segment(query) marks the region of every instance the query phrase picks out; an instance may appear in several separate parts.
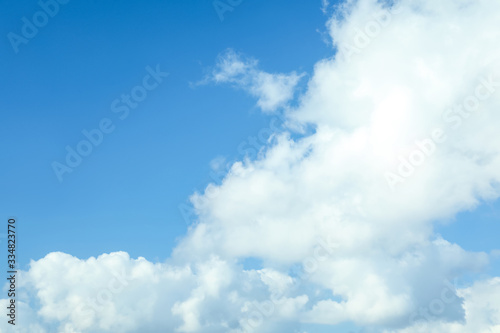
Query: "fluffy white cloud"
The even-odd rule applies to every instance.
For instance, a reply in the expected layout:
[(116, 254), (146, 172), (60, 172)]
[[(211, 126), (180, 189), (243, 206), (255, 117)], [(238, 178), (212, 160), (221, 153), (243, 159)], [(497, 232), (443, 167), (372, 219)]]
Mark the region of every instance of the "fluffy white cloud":
[(245, 58), (230, 49), (223, 54), (219, 56), (216, 66), (207, 78), (201, 83), (206, 83), (212, 81), (216, 83), (230, 83), (245, 90), (257, 98), (257, 104), (264, 112), (272, 112), (283, 106), (293, 98), (295, 88), (303, 74), (298, 75), (295, 71), (289, 74), (271, 74), (258, 69), (258, 61), (250, 58)]
[[(165, 264), (155, 264), (118, 253), (82, 260), (57, 252), (33, 263), (25, 274), (25, 306), (35, 309), (34, 298), (40, 305), (30, 316), (33, 330), (52, 327), (59, 332), (251, 332), (291, 332), (307, 322), (333, 325), (347, 321), (387, 332), (409, 333), (430, 332), (498, 332), (500, 327), (499, 278), (482, 281), (458, 291), (449, 282), (463, 274), (480, 271), (489, 264), (489, 254), (468, 252), (434, 234), (432, 222), (478, 206), (483, 201), (497, 199), (500, 193), (500, 113), (500, 51), (500, 2), (493, 0), (401, 0), (396, 8), (371, 0), (347, 1), (327, 25), (337, 52), (334, 58), (318, 61), (305, 93), (299, 97), (297, 107), (286, 106), (301, 75), (268, 74), (257, 69), (257, 62), (228, 51), (221, 58), (207, 80), (243, 88), (258, 99), (258, 105), (267, 112), (284, 106), (290, 131), (312, 133), (293, 140), (288, 132), (275, 134), (273, 143), (255, 160), (236, 162), (221, 183), (191, 197), (199, 218)], [(262, 269), (245, 269), (244, 261), (256, 257), (262, 264)]]

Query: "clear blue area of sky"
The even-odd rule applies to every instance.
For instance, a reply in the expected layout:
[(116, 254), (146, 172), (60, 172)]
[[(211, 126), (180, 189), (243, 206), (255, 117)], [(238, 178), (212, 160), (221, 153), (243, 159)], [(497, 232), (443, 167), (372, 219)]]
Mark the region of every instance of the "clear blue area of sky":
[[(3, 219), (13, 214), (18, 218), (20, 231), (19, 253), (22, 267), (52, 251), (61, 251), (83, 258), (113, 251), (126, 251), (133, 257), (143, 256), (152, 261), (163, 260), (169, 256), (178, 238), (185, 234), (187, 225), (178, 208), (196, 190), (200, 191), (211, 181), (209, 162), (219, 155), (231, 160), (239, 158), (237, 146), (269, 125), (269, 118), (258, 111), (252, 98), (227, 86), (193, 86), (189, 83), (199, 81), (214, 63), (218, 54), (229, 48), (259, 59), (261, 69), (271, 72), (311, 72), (315, 62), (333, 54), (331, 47), (324, 43), (326, 16), (320, 11), (321, 1), (245, 0), (220, 20), (211, 0), (129, 1), (70, 1), (26, 44), (19, 45), (19, 52), (15, 53), (7, 36), (10, 31), (20, 35), (24, 16), (30, 19), (41, 9), (36, 0), (21, 1), (0, 1), (3, 9), (0, 13), (0, 143), (1, 155), (0, 199)], [(498, 248), (499, 203), (481, 206), (477, 211), (460, 214), (454, 224), (436, 228), (443, 237), (462, 246), (467, 250), (488, 251)], [(64, 162), (67, 144), (74, 148), (84, 137), (80, 131), (95, 129), (103, 118), (111, 118), (115, 128), (72, 173), (64, 175), (60, 183), (51, 167), (53, 161)], [(157, 66), (170, 75), (123, 121), (110, 108), (111, 102), (142, 82), (147, 66)]]

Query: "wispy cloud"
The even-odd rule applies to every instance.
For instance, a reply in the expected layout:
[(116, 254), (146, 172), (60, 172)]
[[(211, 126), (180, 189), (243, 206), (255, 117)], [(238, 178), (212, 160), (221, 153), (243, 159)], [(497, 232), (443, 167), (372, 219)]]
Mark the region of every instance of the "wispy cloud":
[(245, 57), (230, 49), (218, 57), (217, 63), (215, 67), (200, 84), (205, 84), (211, 82), (218, 84), (225, 83), (232, 84), (235, 88), (239, 88), (245, 90), (253, 96), (257, 98), (257, 104), (264, 112), (272, 112), (282, 107), (293, 98), (296, 86), (304, 75), (294, 72), (287, 74), (271, 74), (258, 69), (258, 61), (254, 59)]

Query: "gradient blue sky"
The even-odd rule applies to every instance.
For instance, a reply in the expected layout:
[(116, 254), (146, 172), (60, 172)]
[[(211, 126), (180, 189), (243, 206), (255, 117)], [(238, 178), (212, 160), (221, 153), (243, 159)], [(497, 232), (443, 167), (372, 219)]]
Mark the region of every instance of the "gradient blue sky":
[[(168, 258), (178, 239), (186, 233), (188, 225), (179, 210), (193, 192), (203, 190), (210, 181), (210, 161), (220, 156), (230, 160), (242, 159), (237, 146), (269, 125), (269, 118), (255, 107), (255, 99), (226, 85), (196, 85), (214, 64), (218, 55), (230, 48), (258, 59), (260, 68), (269, 72), (311, 72), (316, 61), (333, 55), (332, 47), (326, 42), (325, 15), (321, 10), (321, 1), (245, 0), (220, 20), (211, 1), (180, 0), (176, 1), (69, 1), (34, 38), (14, 52), (6, 36), (10, 32), (20, 33), (23, 15), (30, 17), (40, 8), (36, 1), (2, 1), (0, 54), (1, 100), (0, 143), (2, 166), (0, 199), (4, 220), (9, 216), (17, 216), (19, 235), (18, 255), (21, 268), (51, 252), (60, 251), (82, 258), (118, 251), (126, 251), (133, 257), (142, 256), (151, 261), (161, 261)], [(452, 221), (443, 221), (435, 230), (447, 240), (456, 243), (466, 250), (489, 252), (498, 248), (500, 202), (479, 205), (477, 210), (460, 214)], [(73, 147), (84, 138), (80, 131), (94, 129), (104, 117), (113, 119), (116, 128), (74, 171), (59, 182), (51, 167), (53, 161), (64, 162), (66, 145)], [(147, 66), (157, 66), (170, 75), (123, 122), (110, 109), (111, 102), (143, 81)], [(500, 275), (500, 265), (497, 259), (487, 273), (492, 276)]]
[[(214, 157), (238, 158), (238, 145), (267, 125), (270, 119), (255, 109), (253, 99), (226, 86), (205, 86), (193, 88), (190, 84), (201, 80), (218, 55), (228, 47), (258, 57), (263, 68), (270, 71), (311, 70), (316, 59), (329, 55), (330, 49), (322, 40), (325, 17), (319, 9), (320, 1), (313, 5), (305, 1), (245, 1), (220, 21), (211, 1), (184, 1), (130, 1), (119, 4), (99, 1), (71, 2), (61, 7), (59, 13), (26, 45), (21, 44), (16, 55), (7, 38), (2, 38), (0, 55), (2, 101), (1, 144), (3, 164), (1, 182), (4, 213), (17, 215), (21, 229), (22, 245), (19, 250), (23, 265), (52, 251), (62, 251), (81, 257), (93, 256), (106, 252), (121, 250), (153, 260), (168, 257), (177, 237), (185, 233), (187, 227), (177, 207), (195, 190), (202, 190), (210, 180), (209, 163)], [(74, 146), (83, 139), (82, 130), (95, 128), (103, 117), (111, 118), (117, 127), (72, 174), (66, 174), (61, 184), (50, 167), (54, 160), (64, 162), (66, 145)], [(123, 122), (110, 110), (111, 102), (141, 82), (146, 72), (145, 67), (157, 65), (171, 75), (155, 90)], [(36, 1), (4, 2), (0, 35), (21, 31), (23, 16), (31, 17), (39, 8)]]

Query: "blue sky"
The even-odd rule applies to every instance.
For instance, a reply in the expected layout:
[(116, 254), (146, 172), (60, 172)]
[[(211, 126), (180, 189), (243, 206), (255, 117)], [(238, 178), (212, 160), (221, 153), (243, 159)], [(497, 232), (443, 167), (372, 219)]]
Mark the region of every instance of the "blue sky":
[[(426, 332), (485, 332), (498, 326), (500, 280), (498, 139), (495, 135), (500, 119), (494, 112), (500, 104), (498, 92), (481, 101), (481, 112), (471, 112), (454, 132), (442, 111), (475, 95), (496, 86), (500, 51), (482, 26), (494, 31), (500, 8), (493, 0), (459, 7), (456, 0), (444, 0), (441, 6), (427, 0), (415, 7), (411, 0), (389, 1), (358, 0), (345, 5), (336, 1), (192, 0), (138, 2), (67, 1), (23, 43), (13, 42), (14, 35), (22, 36), (26, 18), (32, 23), (44, 2), (30, 1), (4, 1), (0, 18), (1, 132), (2, 170), (0, 199), (4, 220), (15, 215), (18, 225), (17, 261), (24, 275), (19, 303), (25, 306), (25, 332), (127, 332), (175, 330), (181, 332), (241, 332), (253, 307), (266, 318), (257, 331), (307, 333), (357, 331), (395, 333), (421, 333), (408, 317), (440, 300), (443, 281), (453, 281), (455, 300), (423, 326)], [(119, 267), (130, 278), (128, 287), (100, 305), (115, 307), (117, 317), (58, 310), (89, 307), (69, 300), (98, 298)], [(113, 128), (71, 172), (58, 176), (53, 163), (66, 163), (67, 147), (76, 150), (86, 131), (98, 130), (104, 120)], [(402, 159), (410, 160), (434, 128), (445, 128), (448, 136), (408, 177), (396, 172)], [(152, 302), (151, 318), (142, 327), (140, 316), (129, 315), (136, 298)], [(306, 262), (323, 262), (316, 257), (321, 249), (330, 255), (304, 284), (293, 269), (307, 270)], [(125, 106), (124, 97), (136, 91), (148, 93), (125, 117), (112, 106)], [(276, 306), (269, 317), (263, 309), (276, 292), (285, 294), (286, 311)], [(482, 305), (492, 303), (491, 318), (463, 321), (485, 311)], [(46, 287), (53, 275), (63, 286)], [(143, 295), (136, 287), (143, 283), (152, 285)], [(370, 24), (376, 24), (381, 30), (370, 36)], [(399, 183), (385, 185), (389, 173)], [(360, 46), (360, 32), (369, 44)], [(0, 333), (12, 329), (0, 323)], [(77, 275), (89, 282), (74, 283)], [(124, 325), (121, 315), (132, 318)]]
[[(120, 4), (97, 2), (71, 2), (60, 7), (60, 11), (27, 45), (19, 44), (19, 53), (14, 53), (8, 39), (2, 39), (3, 105), (2, 120), (2, 149), (5, 162), (2, 186), (11, 190), (1, 196), (6, 208), (18, 216), (22, 229), (23, 247), (20, 253), (23, 265), (52, 251), (61, 251), (84, 257), (120, 250), (155, 260), (168, 257), (177, 237), (185, 233), (187, 226), (178, 208), (194, 190), (202, 190), (211, 180), (209, 162), (219, 155), (230, 160), (240, 158), (237, 149), (239, 144), (268, 124), (267, 118), (257, 111), (251, 98), (228, 87), (205, 86), (193, 88), (191, 84), (201, 80), (220, 52), (228, 48), (239, 50), (259, 58), (264, 68), (278, 71), (311, 70), (315, 60), (328, 54), (330, 50), (317, 30), (324, 32), (324, 16), (318, 4), (256, 1), (242, 4), (224, 15), (224, 21), (220, 21), (211, 1), (150, 1), (147, 6), (139, 2)], [(111, 118), (117, 127), (72, 174), (65, 174), (60, 184), (51, 167), (53, 161), (64, 161), (67, 145), (74, 147), (84, 138), (80, 131), (94, 129), (105, 116)], [(157, 65), (170, 76), (122, 122), (110, 109), (111, 102), (142, 82), (147, 67)], [(2, 13), (2, 34), (21, 31), (21, 18), (40, 10), (36, 1), (8, 4), (9, 10)], [(297, 48), (296, 38), (306, 42), (308, 46)]]

